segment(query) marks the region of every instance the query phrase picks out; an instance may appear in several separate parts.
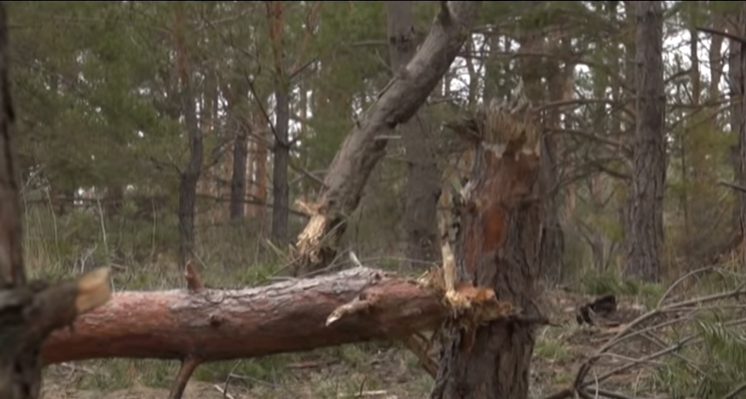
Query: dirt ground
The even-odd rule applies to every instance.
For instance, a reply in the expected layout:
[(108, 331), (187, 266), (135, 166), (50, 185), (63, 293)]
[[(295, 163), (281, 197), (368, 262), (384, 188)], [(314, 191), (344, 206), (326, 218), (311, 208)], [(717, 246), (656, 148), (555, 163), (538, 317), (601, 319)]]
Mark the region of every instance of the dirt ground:
[[(185, 399), (219, 399), (228, 398), (243, 399), (266, 398), (344, 398), (363, 397), (373, 399), (419, 399), (427, 396), (432, 387), (432, 379), (421, 370), (413, 356), (396, 344), (392, 343), (377, 350), (364, 349), (343, 358), (337, 357), (334, 353), (318, 352), (309, 355), (297, 354), (298, 359), (285, 361), (274, 378), (252, 376), (250, 371), (236, 372), (227, 384), (224, 378), (210, 381), (192, 379), (183, 395)], [(545, 295), (545, 310), (555, 325), (538, 329), (531, 379), (531, 397), (539, 398), (566, 387), (572, 382), (579, 367), (585, 359), (614, 334), (616, 330), (581, 327), (575, 322), (575, 306), (591, 297), (561, 292), (552, 292)], [(75, 364), (53, 366), (48, 370), (42, 399), (165, 399), (168, 395), (168, 387), (176, 366), (164, 372), (159, 387), (148, 387), (136, 374), (153, 372), (149, 370), (130, 371), (117, 378), (131, 385), (123, 389), (106, 388), (106, 380), (96, 388), (80, 381), (98, 373), (109, 373), (105, 366), (93, 369)], [(605, 386), (625, 391), (631, 386), (639, 383), (642, 371), (634, 369), (610, 379)], [(613, 357), (600, 360), (595, 372), (600, 373), (620, 365), (625, 360)], [(662, 397), (648, 391), (646, 397)], [(222, 390), (228, 386), (228, 395), (224, 396)], [(642, 392), (635, 386), (637, 393)]]

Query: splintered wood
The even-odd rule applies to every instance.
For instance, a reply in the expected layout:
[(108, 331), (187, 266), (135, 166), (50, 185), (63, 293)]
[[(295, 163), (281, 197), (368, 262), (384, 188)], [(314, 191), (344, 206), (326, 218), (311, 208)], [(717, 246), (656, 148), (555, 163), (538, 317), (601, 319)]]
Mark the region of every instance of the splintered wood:
[(473, 397), (494, 398), (511, 397), (526, 398), (534, 327), (548, 322), (540, 313), (534, 301), (537, 293), (534, 284), (539, 272), (538, 248), (541, 234), (541, 205), (538, 193), (539, 161), (539, 130), (536, 113), (525, 100), (519, 88), (516, 103), (510, 104), (493, 102), (481, 106), (474, 115), (449, 125), (468, 147), (461, 156), (471, 164), (460, 168), (468, 170), (464, 175), (447, 178), (448, 186), (444, 188), (441, 221), (444, 261), (444, 297), (452, 311), (451, 324), (446, 325), (440, 367), (432, 397), (439, 399)]

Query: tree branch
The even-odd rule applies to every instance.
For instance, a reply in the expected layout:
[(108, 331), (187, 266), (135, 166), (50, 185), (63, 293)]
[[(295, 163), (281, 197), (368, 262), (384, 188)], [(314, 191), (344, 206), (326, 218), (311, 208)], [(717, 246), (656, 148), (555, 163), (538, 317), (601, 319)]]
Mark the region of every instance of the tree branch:
[(702, 32), (720, 36), (733, 40), (742, 44), (746, 44), (746, 38), (741, 37), (727, 32), (721, 31), (706, 27), (696, 27), (695, 30)]

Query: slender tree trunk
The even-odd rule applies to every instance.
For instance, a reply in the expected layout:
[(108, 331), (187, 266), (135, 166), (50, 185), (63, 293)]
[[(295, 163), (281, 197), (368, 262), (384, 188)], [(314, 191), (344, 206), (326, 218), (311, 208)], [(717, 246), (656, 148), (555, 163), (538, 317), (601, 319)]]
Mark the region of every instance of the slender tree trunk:
[[(739, 141), (740, 163), (740, 181), (741, 185), (746, 185), (746, 101), (743, 101), (746, 90), (746, 44), (740, 43), (740, 74), (739, 78), (741, 101), (740, 107), (741, 107), (739, 126)], [(742, 241), (741, 254), (744, 267), (746, 267), (746, 193), (740, 192), (740, 229), (742, 236)], [(746, 33), (746, 2), (743, 2), (739, 18), (740, 34)]]
[(637, 18), (636, 51), (637, 74), (636, 74), (638, 98), (636, 102), (636, 111), (638, 118), (635, 137), (632, 181), (630, 191), (630, 215), (625, 238), (627, 256), (626, 261), (625, 273), (639, 277), (649, 281), (655, 281), (659, 278), (660, 268), (660, 256), (663, 240), (663, 204), (666, 161), (664, 131), (665, 94), (663, 80), (662, 39), (663, 9), (660, 1), (641, 1), (636, 3)]
[[(427, 110), (420, 110), (407, 122), (397, 128), (402, 132), (406, 154), (407, 164), (406, 206), (404, 217), (404, 228), (406, 236), (406, 253), (412, 268), (422, 267), (423, 262), (440, 263), (440, 252), (438, 246), (436, 208), (440, 193), (439, 174), (428, 134), (429, 124), (425, 116)], [(414, 1), (387, 1), (389, 47), (392, 70), (395, 72), (406, 66), (416, 51), (413, 11)]]
[(254, 170), (252, 190), (254, 194), (253, 198), (258, 204), (251, 207), (252, 211), (250, 216), (264, 218), (268, 196), (268, 129), (268, 125), (260, 116), (255, 113), (252, 119), (252, 125), (255, 132), (253, 142), (254, 151), (251, 155), (252, 161), (254, 166)]
[(238, 222), (242, 220), (244, 215), (246, 192), (247, 157), (248, 149), (247, 135), (245, 126), (241, 124), (234, 140), (233, 147), (233, 160), (231, 182), (230, 207), (230, 220), (234, 222)]
[[(743, 103), (741, 105), (743, 89), (743, 82), (741, 60), (741, 44), (731, 39), (728, 44), (730, 53), (729, 61), (729, 82), (731, 106), (730, 107), (730, 126), (732, 134), (736, 139), (736, 143), (730, 147), (730, 157), (733, 169), (734, 181), (739, 182), (742, 186), (745, 181), (741, 172), (741, 165), (742, 161), (740, 149), (743, 145), (742, 142), (740, 129), (743, 123)], [(741, 207), (743, 207), (740, 194), (737, 194), (738, 200), (733, 212), (733, 219), (735, 222), (734, 230), (741, 235), (741, 242), (744, 238), (744, 233), (741, 229), (740, 224)], [(740, 18), (736, 18), (735, 25), (729, 25), (728, 32), (737, 36), (742, 36), (742, 30)]]
[[(559, 186), (559, 168), (561, 163), (558, 159), (558, 145), (556, 136), (544, 133), (541, 138), (540, 165), (541, 172), (540, 181), (542, 204), (542, 232), (540, 244), (541, 275), (549, 284), (556, 284), (561, 281), (563, 272), (564, 242), (564, 235), (559, 216), (561, 205), (563, 189)], [(564, 100), (566, 80), (571, 79), (573, 67), (568, 65), (560, 69), (559, 60), (543, 69), (548, 72), (546, 78), (548, 82), (548, 96), (550, 102)], [(557, 129), (561, 128), (561, 115), (560, 110), (555, 108), (549, 111), (544, 124)], [(557, 37), (552, 40), (558, 53), (564, 53), (566, 46), (561, 37), (563, 29), (557, 29)]]
[(198, 125), (191, 70), (188, 64), (187, 50), (184, 41), (184, 13), (183, 6), (176, 5), (175, 19), (175, 44), (177, 55), (177, 68), (179, 77), (181, 81), (181, 89), (179, 95), (181, 103), (181, 110), (184, 116), (189, 145), (190, 158), (186, 168), (181, 172), (179, 188), (179, 211), (178, 209), (180, 240), (180, 265), (184, 266), (193, 255), (195, 243), (195, 217), (197, 185), (202, 171), (203, 153), (202, 133)]
[[(229, 120), (233, 128), (234, 135), (231, 171), (230, 201), (229, 204), (229, 217), (232, 222), (240, 222), (244, 217), (246, 208), (247, 182), (248, 149), (249, 145), (248, 137), (251, 126), (251, 119), (248, 115), (248, 111), (246, 107), (247, 100), (244, 89), (241, 84), (233, 84), (229, 86), (227, 85), (221, 88), (227, 101), (228, 106), (227, 112), (230, 117)], [(240, 97), (236, 94), (240, 92)]]
[[(623, 41), (624, 49), (623, 59), (624, 77), (624, 84), (622, 100), (624, 102), (625, 116), (628, 120), (623, 121), (622, 142), (626, 145), (633, 146), (635, 128), (638, 116), (636, 110), (634, 99), (637, 91), (636, 86), (636, 68), (635, 64), (636, 50), (636, 35), (635, 31), (636, 21), (636, 1), (624, 1), (624, 5), (625, 17), (623, 22), (626, 31), (630, 33), (624, 37)], [(620, 212), (621, 224), (626, 229), (630, 224), (632, 201), (630, 186), (628, 185), (626, 192), (626, 198), (622, 205)], [(630, 161), (629, 165), (630, 171), (632, 168), (632, 164)]]
[[(533, 125), (536, 115), (510, 115), (511, 110), (494, 107), (487, 110), (484, 125), (486, 131), (472, 134), (486, 138), (485, 142), (477, 144), (468, 187), (455, 211), (461, 223), (455, 234), (454, 254), (460, 279), (482, 287), (492, 287), (499, 300), (508, 301), (532, 314), (538, 312), (534, 301), (537, 294), (534, 282), (538, 276), (541, 205), (537, 200), (540, 163), (539, 156), (536, 152), (539, 128)], [(448, 342), (443, 346), (433, 399), (495, 399), (499, 398), (524, 399), (528, 394), (530, 365), (534, 342), (534, 329), (530, 324), (499, 321), (476, 327), (473, 335), (467, 330), (456, 327), (450, 328)]]
[(283, 37), (284, 23), (284, 5), (282, 1), (267, 2), (267, 9), (270, 20), (270, 34), (274, 56), (275, 114), (276, 119), (274, 129), (275, 139), (274, 143), (273, 186), (272, 239), (278, 242), (285, 242), (288, 237), (288, 220), (289, 194), (288, 185), (289, 141), (289, 83), (286, 76)]
[[(557, 283), (561, 277), (564, 239), (558, 216), (559, 208), (559, 191), (557, 185), (558, 180), (555, 137), (544, 133), (540, 140), (540, 172), (539, 183), (542, 201), (542, 219), (543, 223), (540, 245), (541, 258), (543, 263), (540, 268), (542, 277), (551, 284)], [(520, 69), (527, 97), (532, 103), (539, 104), (545, 102), (549, 93), (550, 100), (559, 100), (562, 96), (562, 76), (558, 63), (552, 64), (548, 61), (541, 62), (537, 58), (530, 56), (523, 56), (521, 60)], [(519, 54), (531, 54), (545, 51), (544, 39), (539, 33), (539, 27), (534, 27), (518, 38), (520, 45)], [(560, 119), (558, 110), (551, 110), (543, 120), (543, 124), (556, 128)], [(530, 7), (537, 8), (542, 5), (543, 1), (530, 1)], [(542, 78), (546, 78), (550, 92), (547, 93), (546, 85), (542, 84)], [(561, 46), (559, 37), (555, 45), (558, 50)]]

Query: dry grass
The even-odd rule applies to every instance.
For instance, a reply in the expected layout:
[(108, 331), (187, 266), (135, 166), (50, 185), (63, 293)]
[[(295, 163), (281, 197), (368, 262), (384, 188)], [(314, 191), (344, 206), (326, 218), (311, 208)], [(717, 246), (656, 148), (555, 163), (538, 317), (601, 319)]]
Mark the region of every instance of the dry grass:
[[(746, 317), (741, 299), (733, 296), (674, 306), (689, 299), (733, 290), (746, 280), (732, 267), (724, 267), (692, 275), (674, 289), (622, 279), (614, 272), (598, 273), (586, 272), (574, 286), (576, 292), (556, 290), (545, 292), (543, 309), (555, 325), (538, 329), (532, 369), (531, 397), (538, 398), (571, 386), (583, 364), (598, 356), (584, 378), (595, 386), (595, 379), (609, 377), (599, 383), (601, 389), (632, 397), (717, 398), (726, 396), (741, 384), (746, 363), (746, 337), (728, 326)], [(369, 343), (254, 359), (201, 365), (197, 370), (185, 393), (185, 398), (223, 398), (220, 387), (236, 398), (426, 398), (433, 385), (432, 379), (420, 369), (414, 356), (395, 343)], [(114, 290), (185, 287), (185, 282), (173, 259), (173, 253), (161, 249), (172, 244), (168, 225), (153, 228), (116, 222), (101, 223), (94, 215), (78, 214), (52, 219), (48, 211), (36, 209), (26, 213), (26, 262), (32, 275), (49, 278), (65, 277), (97, 265), (115, 263)], [(122, 399), (127, 398), (164, 398), (179, 365), (171, 361), (113, 359), (50, 366), (46, 371), (45, 399), (82, 398)], [(260, 243), (257, 225), (212, 228), (201, 232), (198, 267), (205, 281), (212, 286), (223, 287), (252, 286), (269, 283), (284, 270), (287, 261), (280, 252)], [(575, 322), (575, 308), (593, 294), (617, 293), (622, 307), (663, 310), (627, 332), (646, 329), (645, 333), (609, 346), (607, 352), (599, 356), (599, 349), (616, 338), (628, 325), (617, 329), (581, 328)], [(376, 265), (398, 270), (397, 260), (377, 260)], [(654, 357), (650, 354), (680, 345), (684, 341), (689, 345)]]

